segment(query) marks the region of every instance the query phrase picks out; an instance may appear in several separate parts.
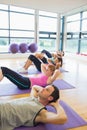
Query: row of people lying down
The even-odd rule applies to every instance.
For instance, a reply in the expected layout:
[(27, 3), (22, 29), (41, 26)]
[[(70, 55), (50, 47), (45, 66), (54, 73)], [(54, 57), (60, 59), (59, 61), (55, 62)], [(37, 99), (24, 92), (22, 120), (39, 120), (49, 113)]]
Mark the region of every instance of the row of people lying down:
[(36, 53), (33, 55), (29, 55), (29, 56), (23, 67), (18, 70), (19, 73), (24, 73), (28, 72), (28, 69), (32, 64), (36, 66), (34, 67), (38, 68), (36, 69), (41, 72), (41, 63), (47, 64), (51, 64), (55, 65), (55, 68), (58, 69), (60, 68), (58, 67), (62, 67), (63, 61), (62, 57), (64, 56), (64, 52), (63, 54), (61, 51), (60, 56), (58, 52), (56, 53), (50, 53), (50, 52), (46, 50), (42, 50), (41, 53)]
[[(60, 71), (57, 69), (56, 69), (54, 64), (46, 64), (40, 63), (39, 70), (43, 73), (38, 74), (38, 76), (29, 77), (29, 78), (22, 75), (6, 67), (1, 67), (0, 70), (0, 81), (5, 77), (18, 87), (18, 88), (23, 90), (26, 89), (30, 89), (31, 87), (31, 96), (25, 98), (17, 99), (3, 103), (0, 103), (0, 119), (1, 117), (0, 124), (0, 130), (14, 130), (14, 128), (21, 126), (34, 126), (39, 123), (46, 123), (59, 124), (63, 124), (67, 121), (67, 117), (65, 112), (63, 108), (61, 106), (58, 101), (59, 99), (59, 91), (57, 87), (53, 85), (51, 85), (54, 80), (60, 75)], [(52, 112), (47, 112), (49, 111), (45, 109), (46, 105), (50, 105), (54, 107), (56, 109), (56, 113)]]
[[(58, 58), (57, 57), (54, 61), (55, 64), (47, 63), (49, 64), (44, 64), (37, 58), (33, 55), (30, 55), (29, 58), (29, 63), (31, 66), (32, 62), (36, 65), (36, 67), (41, 73), (37, 75), (39, 76), (28, 77), (30, 78), (26, 77), (25, 77), (18, 73), (6, 67), (1, 67), (0, 72), (0, 80), (4, 79), (2, 78), (4, 77), (8, 78), (10, 81), (16, 85), (21, 89), (28, 89), (32, 87), (34, 85), (45, 86), (49, 84), (52, 84), (55, 79), (60, 75), (60, 71), (59, 69), (55, 69), (57, 68), (56, 66), (57, 62), (56, 62)], [(47, 53), (46, 49), (45, 52), (46, 53)]]
[[(67, 116), (64, 110), (60, 104), (59, 103), (59, 98), (60, 96), (59, 91), (57, 87), (53, 85), (47, 85), (51, 83), (52, 83), (59, 74), (60, 72), (57, 70), (54, 69), (56, 68), (52, 65), (44, 66), (46, 65), (41, 64), (42, 71), (45, 72), (47, 72), (42, 75), (42, 77), (34, 77), (30, 78), (24, 77), (21, 75), (10, 69), (5, 67), (1, 67), (0, 72), (0, 80), (1, 80), (5, 77), (6, 77), (12, 82), (17, 85), (19, 89), (27, 89), (31, 88), (31, 93), (29, 97), (28, 97), (17, 99), (10, 101), (7, 102), (7, 101), (3, 103), (2, 101), (0, 104), (0, 130), (14, 130), (14, 128), (22, 126), (34, 126), (38, 124), (39, 123), (46, 123), (57, 124), (61, 124), (59, 125), (66, 123), (67, 119)], [(56, 111), (56, 113), (54, 112), (48, 112), (50, 111), (46, 109), (47, 104), (53, 106)], [(41, 87), (44, 85), (46, 85), (45, 87)], [(40, 85), (42, 86), (39, 86)]]

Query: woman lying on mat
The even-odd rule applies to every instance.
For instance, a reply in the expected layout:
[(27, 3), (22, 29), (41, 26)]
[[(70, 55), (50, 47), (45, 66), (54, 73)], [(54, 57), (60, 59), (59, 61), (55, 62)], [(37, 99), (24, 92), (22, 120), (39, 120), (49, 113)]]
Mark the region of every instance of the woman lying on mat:
[(52, 61), (52, 63), (56, 64), (55, 59), (57, 58), (58, 61), (56, 62), (60, 64), (61, 67), (62, 65), (62, 61), (63, 63), (62, 58), (64, 56), (64, 52), (62, 51), (58, 51), (54, 53), (50, 53), (50, 52), (44, 49), (45, 50), (40, 51), (42, 52), (38, 54), (37, 52), (35, 55), (36, 57), (41, 59), (41, 60), (45, 57), (47, 57), (47, 63), (49, 59), (51, 63)]
[(41, 72), (43, 73), (41, 73), (36, 76), (31, 77), (27, 78), (29, 77), (24, 77), (16, 72), (10, 69), (5, 67), (1, 67), (0, 74), (0, 80), (4, 79), (2, 78), (5, 77), (7, 78), (21, 89), (28, 89), (34, 85), (46, 86), (46, 85), (50, 84), (59, 76), (60, 72), (59, 70), (55, 70), (55, 66), (51, 64), (47, 65), (45, 64), (41, 64)]
[(49, 59), (51, 58), (48, 59), (43, 56), (43, 53), (39, 54), (41, 53), (37, 53), (34, 55), (29, 55), (29, 56), (24, 66), (17, 71), (20, 73), (24, 73), (28, 72), (28, 69), (32, 64), (33, 63), (37, 69), (37, 70), (41, 72), (41, 63), (50, 64), (56, 65), (55, 66), (55, 68), (58, 69), (59, 69), (59, 68), (61, 65), (61, 58), (56, 57), (54, 58), (53, 58)]
[[(0, 104), (0, 115), (1, 119), (0, 124), (0, 130), (13, 130), (18, 127), (23, 126), (33, 126), (31, 127), (38, 125), (40, 123), (61, 124), (60, 125), (65, 123), (67, 121), (67, 117), (64, 110), (60, 104), (59, 104), (57, 100), (59, 99), (59, 92), (58, 87), (57, 89), (54, 85), (50, 85), (43, 88), (39, 86), (33, 86), (31, 92), (30, 96), (28, 97), (17, 99), (12, 100), (7, 102), (7, 101), (3, 103)], [(56, 112), (51, 112), (46, 109), (46, 105), (49, 105), (55, 108)]]
[(57, 57), (61, 57), (61, 59), (64, 55), (64, 51), (56, 51), (55, 53), (51, 53), (48, 51), (44, 49), (44, 50), (41, 51), (41, 53), (45, 54), (48, 58)]

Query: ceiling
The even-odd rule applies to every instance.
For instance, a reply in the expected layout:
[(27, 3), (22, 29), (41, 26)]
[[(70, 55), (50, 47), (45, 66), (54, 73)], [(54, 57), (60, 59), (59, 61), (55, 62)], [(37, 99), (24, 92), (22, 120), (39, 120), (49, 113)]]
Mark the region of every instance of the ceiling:
[(40, 0), (0, 0), (0, 4), (6, 4), (18, 6), (23, 7), (34, 9), (40, 9), (38, 10), (53, 12), (64, 15), (68, 15), (72, 13), (75, 13), (82, 10), (87, 10), (87, 0), (42, 0), (44, 1)]

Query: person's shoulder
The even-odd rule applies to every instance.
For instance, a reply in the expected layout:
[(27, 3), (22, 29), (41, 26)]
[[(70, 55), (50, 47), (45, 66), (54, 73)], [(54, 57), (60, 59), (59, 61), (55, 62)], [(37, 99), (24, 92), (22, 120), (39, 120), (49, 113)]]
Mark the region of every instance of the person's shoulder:
[(40, 112), (39, 114), (40, 116), (44, 116), (46, 112), (47, 113), (48, 112), (46, 108), (44, 107)]

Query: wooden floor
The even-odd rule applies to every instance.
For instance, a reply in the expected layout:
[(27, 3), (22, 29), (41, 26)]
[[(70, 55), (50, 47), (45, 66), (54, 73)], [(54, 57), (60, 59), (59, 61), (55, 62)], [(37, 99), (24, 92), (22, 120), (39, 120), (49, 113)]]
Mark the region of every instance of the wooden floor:
[[(86, 122), (87, 120), (87, 60), (85, 60), (69, 57), (65, 56), (64, 59), (64, 61), (63, 68), (69, 72), (66, 72), (62, 73), (60, 77), (58, 78), (61, 78), (65, 80), (71, 84), (75, 86), (75, 88), (73, 89), (61, 90), (60, 93), (61, 99), (63, 100), (73, 108)], [(16, 70), (25, 62), (26, 58), (23, 58), (19, 59), (1, 59), (0, 62), (0, 66), (6, 66), (11, 68), (15, 70)], [(20, 94), (22, 95), (8, 96), (0, 97), (0, 100), (7, 100), (15, 98), (19, 98), (24, 96), (28, 96), (30, 94)], [(68, 130), (87, 130), (87, 126), (84, 126), (82, 127), (70, 129)], [(4, 80), (0, 83), (4, 82), (8, 82), (8, 81), (5, 77)], [(87, 57), (85, 57), (86, 59), (87, 59)]]

